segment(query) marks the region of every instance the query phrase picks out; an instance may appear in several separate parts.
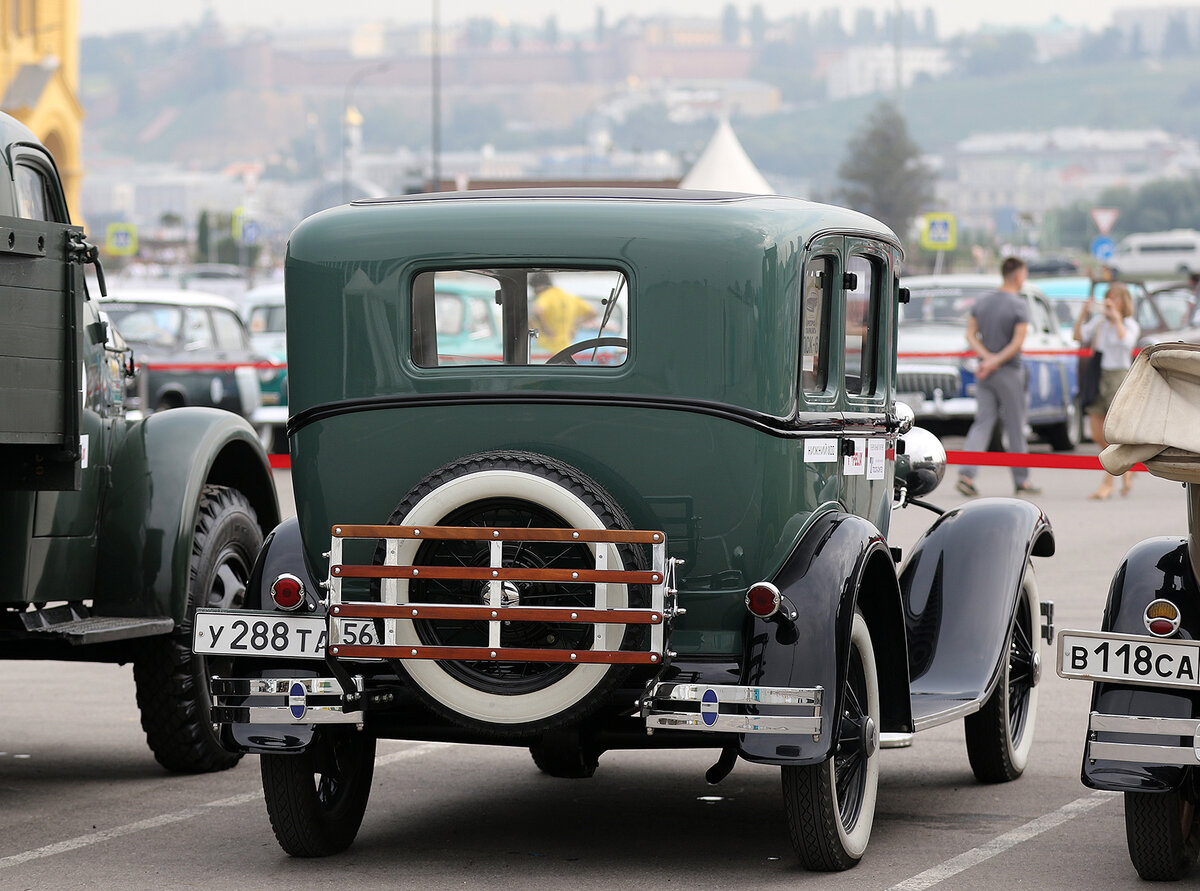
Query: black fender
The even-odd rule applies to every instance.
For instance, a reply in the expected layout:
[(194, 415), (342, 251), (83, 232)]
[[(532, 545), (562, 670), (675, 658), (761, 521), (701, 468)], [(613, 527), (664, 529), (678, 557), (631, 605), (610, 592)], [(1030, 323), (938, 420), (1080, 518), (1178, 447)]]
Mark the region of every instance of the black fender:
[(121, 616), (171, 616), (178, 624), (184, 618), (188, 593), (191, 554), (201, 489), (207, 484), (233, 487), (247, 496), (264, 534), (279, 523), (279, 507), (267, 456), (250, 423), (235, 414), (217, 409), (194, 407), (156, 413), (141, 421), (129, 423), (114, 446), (111, 462), (111, 479), (99, 532), (96, 581), (98, 613)]
[[(1180, 638), (1200, 640), (1200, 593), (1189, 563), (1186, 537), (1156, 537), (1140, 542), (1127, 553), (1112, 580), (1101, 626), (1104, 631), (1149, 636), (1143, 618), (1145, 607), (1156, 598), (1167, 598), (1179, 606), (1181, 615)], [(1091, 710), (1106, 714), (1138, 716), (1191, 718), (1200, 716), (1200, 695), (1183, 690), (1097, 682), (1093, 684)], [(1168, 791), (1177, 788), (1185, 781), (1191, 768), (1183, 766), (1158, 765), (1109, 760), (1089, 762), (1085, 754), (1081, 771), (1083, 784), (1093, 788), (1117, 791)], [(1117, 734), (1106, 734), (1104, 738), (1119, 741), (1124, 738)], [(1148, 742), (1144, 736), (1138, 742)]]
[(879, 675), (882, 731), (908, 731), (912, 729), (903, 618), (894, 561), (881, 533), (868, 520), (834, 510), (816, 518), (772, 581), (799, 615), (793, 623), (785, 618), (763, 620), (751, 617), (741, 683), (748, 686), (821, 687), (824, 692), (822, 731), (819, 735), (740, 734), (738, 748), (740, 757), (758, 763), (785, 765), (815, 764), (826, 760), (833, 751), (848, 667), (851, 627), (856, 606), (861, 610), (869, 627)]
[[(275, 609), (270, 596), (271, 585), (278, 576), (285, 573), (298, 577), (305, 587), (306, 603), (299, 612), (311, 614), (325, 611), (320, 602), (323, 593), (320, 583), (306, 563), (298, 519), (292, 516), (278, 525), (267, 536), (253, 566), (245, 597), (246, 609), (266, 610)], [(314, 730), (312, 725), (247, 724), (222, 725), (221, 733), (222, 743), (229, 750), (257, 754), (282, 754), (300, 752), (311, 742)], [(300, 678), (326, 675), (325, 663), (313, 660), (266, 660), (259, 657), (234, 660), (231, 676), (241, 678), (274, 677)]]
[(1000, 679), (1007, 654), (1009, 633), (1030, 556), (1052, 556), (1056, 545), (1049, 520), (1036, 504), (1013, 498), (987, 498), (971, 501), (941, 515), (916, 543), (899, 576), (908, 641), (909, 670), (917, 730), (924, 720), (952, 710), (966, 714), (988, 698)]

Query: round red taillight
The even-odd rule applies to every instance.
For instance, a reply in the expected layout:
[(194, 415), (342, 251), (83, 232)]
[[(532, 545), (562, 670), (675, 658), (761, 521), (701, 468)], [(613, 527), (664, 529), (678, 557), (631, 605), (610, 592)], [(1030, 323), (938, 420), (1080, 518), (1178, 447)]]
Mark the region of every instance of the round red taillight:
[(746, 595), (745, 601), (747, 609), (754, 615), (763, 619), (767, 619), (775, 615), (781, 604), (781, 595), (777, 587), (767, 582), (760, 582), (750, 587)]
[(304, 585), (298, 578), (289, 574), (283, 574), (278, 577), (271, 586), (270, 595), (277, 608), (284, 610), (296, 610), (304, 601)]
[(1165, 619), (1154, 619), (1149, 624), (1149, 629), (1154, 635), (1165, 636), (1174, 633), (1175, 629), (1173, 623)]
[(1161, 637), (1168, 637), (1177, 633), (1181, 622), (1181, 616), (1179, 608), (1169, 600), (1160, 598), (1149, 603), (1145, 609), (1143, 619), (1145, 626), (1153, 635)]

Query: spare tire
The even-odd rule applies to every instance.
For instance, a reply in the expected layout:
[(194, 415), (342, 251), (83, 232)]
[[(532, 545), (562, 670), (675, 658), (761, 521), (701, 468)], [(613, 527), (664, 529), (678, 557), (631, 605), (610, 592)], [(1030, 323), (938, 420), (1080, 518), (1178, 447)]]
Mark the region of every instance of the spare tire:
[[(530, 452), (500, 451), (471, 455), (437, 469), (420, 482), (397, 506), (387, 521), (392, 525), (608, 529), (632, 529), (628, 516), (596, 481), (561, 461)], [(629, 673), (629, 665), (405, 660), (399, 663), (429, 706), (439, 714), (490, 737), (523, 737), (570, 725), (602, 706)], [(528, 568), (595, 569), (595, 547), (609, 547), (608, 569), (648, 569), (645, 551), (637, 546), (516, 541), (504, 543), (504, 565)], [(487, 622), (454, 620), (398, 620), (396, 639), (397, 646), (489, 646)], [(576, 623), (508, 622), (501, 629), (502, 648), (590, 649), (593, 643), (593, 625)], [(491, 541), (399, 540), (398, 565), (489, 565)], [(417, 603), (487, 604), (489, 583), (428, 579), (402, 579), (397, 582), (399, 601)], [(504, 605), (593, 607), (595, 588), (591, 584), (505, 582)], [(649, 588), (638, 585), (608, 584), (609, 607), (649, 606)], [(612, 649), (644, 633), (644, 626), (607, 625), (607, 648)], [(382, 544), (376, 553), (376, 563), (383, 563)]]

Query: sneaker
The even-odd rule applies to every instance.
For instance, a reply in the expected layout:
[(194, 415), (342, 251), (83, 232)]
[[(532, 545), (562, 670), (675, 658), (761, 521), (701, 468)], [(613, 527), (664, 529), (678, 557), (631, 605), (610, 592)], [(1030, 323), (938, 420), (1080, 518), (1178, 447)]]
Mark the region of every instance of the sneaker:
[(956, 484), (956, 489), (962, 494), (969, 497), (974, 497), (979, 495), (978, 491), (971, 480), (966, 477), (960, 477)]
[(1034, 484), (1026, 482), (1026, 483), (1015, 487), (1015, 495), (1038, 495), (1042, 494), (1042, 489)]

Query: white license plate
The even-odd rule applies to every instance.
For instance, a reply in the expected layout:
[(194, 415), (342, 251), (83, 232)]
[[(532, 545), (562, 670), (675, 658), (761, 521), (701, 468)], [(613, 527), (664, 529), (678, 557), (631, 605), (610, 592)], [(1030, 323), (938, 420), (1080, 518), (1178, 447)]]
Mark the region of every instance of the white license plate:
[(1058, 637), (1058, 674), (1065, 678), (1105, 681), (1142, 685), (1200, 689), (1200, 642), (1158, 639), (1147, 636), (1063, 630)]
[[(193, 634), (193, 651), (200, 654), (296, 657), (303, 658), (324, 658), (327, 641), (327, 621), (325, 617), (305, 616), (288, 616), (272, 612), (207, 610), (196, 610)], [(373, 644), (379, 643), (372, 620), (341, 619), (337, 620), (342, 643)]]

